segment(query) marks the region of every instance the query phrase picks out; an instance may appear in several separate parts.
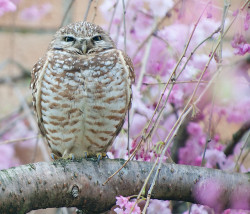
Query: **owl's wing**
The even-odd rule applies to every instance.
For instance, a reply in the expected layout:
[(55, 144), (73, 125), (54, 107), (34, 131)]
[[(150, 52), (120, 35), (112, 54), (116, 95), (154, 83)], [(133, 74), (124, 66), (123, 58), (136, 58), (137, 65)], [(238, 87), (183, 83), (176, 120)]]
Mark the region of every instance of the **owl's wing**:
[[(129, 87), (128, 96), (129, 94), (128, 100), (128, 104), (127, 109), (129, 110), (131, 106), (132, 98), (132, 83), (134, 83), (135, 79), (134, 69), (133, 64), (129, 56), (124, 52), (120, 50), (119, 49), (120, 55), (120, 57), (122, 57), (121, 61), (124, 66), (124, 69), (128, 69), (129, 73), (128, 77), (129, 81)], [(117, 129), (115, 133), (114, 138), (118, 135), (123, 126), (125, 120), (125, 116), (122, 121), (118, 124)]]
[[(121, 51), (122, 56), (125, 62), (125, 66), (128, 68), (129, 72), (129, 76), (130, 86), (129, 84), (130, 89), (129, 96), (130, 94), (128, 105), (128, 109), (130, 109), (132, 100), (132, 82), (133, 84), (135, 80), (135, 76), (133, 64), (130, 58), (125, 52)], [(126, 69), (125, 67), (124, 69)]]
[(34, 111), (38, 119), (38, 125), (40, 129), (41, 133), (41, 134), (45, 136), (46, 132), (43, 125), (42, 120), (42, 118), (38, 116), (38, 111), (40, 111), (40, 109), (37, 109), (36, 103), (37, 95), (39, 89), (37, 88), (39, 87), (38, 84), (39, 75), (44, 65), (45, 59), (46, 58), (40, 58), (37, 63), (33, 66), (33, 68), (31, 72), (31, 82), (30, 87), (32, 91), (32, 101), (34, 109)]
[(131, 83), (134, 83), (135, 79), (134, 69), (133, 64), (130, 58), (126, 53), (122, 51), (122, 55), (125, 61), (127, 66), (128, 66), (130, 72), (129, 73), (129, 77), (131, 81)]

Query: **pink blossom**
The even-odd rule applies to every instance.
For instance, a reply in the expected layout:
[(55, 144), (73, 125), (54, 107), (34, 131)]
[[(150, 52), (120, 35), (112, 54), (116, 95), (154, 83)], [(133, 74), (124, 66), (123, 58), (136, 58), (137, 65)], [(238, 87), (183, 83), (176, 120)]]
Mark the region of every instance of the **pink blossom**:
[(169, 97), (169, 101), (170, 103), (175, 105), (176, 108), (177, 106), (177, 108), (181, 106), (182, 106), (183, 102), (183, 100), (184, 92), (183, 92), (181, 87), (179, 85), (175, 85), (173, 88)]
[[(201, 205), (193, 204), (191, 210), (190, 214), (207, 214), (211, 213), (208, 211), (212, 209), (210, 209), (205, 206)], [(187, 211), (182, 214), (189, 214), (189, 211)]]
[(186, 37), (182, 35), (188, 35), (189, 29), (189, 27), (183, 24), (175, 24), (165, 27), (161, 30), (158, 33), (159, 36), (164, 39), (170, 44), (174, 51), (178, 53), (179, 54), (182, 52), (186, 42)]
[(152, 1), (153, 0), (147, 0), (148, 4), (149, 2), (149, 7), (151, 10), (153, 15), (156, 16), (161, 16), (159, 17), (165, 16), (169, 9), (173, 7), (174, 3), (172, 0), (164, 1), (160, 0), (156, 0)]
[[(130, 214), (128, 213), (135, 214), (141, 214), (141, 212), (140, 207), (136, 204), (133, 210), (132, 209), (134, 205), (136, 203), (134, 202), (129, 202), (125, 205), (125, 209), (124, 214)], [(132, 210), (132, 212), (130, 211)]]
[(201, 161), (201, 157), (200, 157), (202, 154), (203, 148), (197, 143), (196, 139), (192, 138), (191, 137), (186, 143), (185, 147), (181, 147), (178, 154), (179, 162), (180, 164), (193, 165), (200, 166)]
[(197, 166), (201, 166), (202, 164), (202, 156), (197, 156), (194, 160), (194, 164), (192, 165)]
[(220, 134), (215, 134), (214, 138), (215, 142), (219, 142), (220, 138)]
[(0, 170), (9, 168), (15, 166), (16, 166), (20, 163), (19, 162), (15, 157), (15, 151), (13, 145), (0, 145)]
[(112, 12), (109, 12), (113, 10), (117, 1), (115, 0), (110, 0), (108, 1), (104, 1), (104, 3), (99, 6), (99, 10), (100, 10), (102, 14), (106, 14), (102, 17), (104, 17), (106, 21), (110, 21), (112, 14)]
[[(150, 51), (150, 56), (147, 65), (147, 73), (149, 73), (155, 75), (165, 76), (169, 71), (168, 61), (169, 57), (166, 50), (166, 44), (162, 41), (158, 39), (154, 38), (153, 37), (152, 43), (155, 45), (152, 45)], [(157, 52), (160, 54), (155, 54)]]
[(207, 10), (207, 14), (206, 14), (208, 19), (212, 18), (213, 15), (212, 14), (213, 7), (212, 2), (209, 2), (209, 6)]
[(49, 3), (45, 3), (47, 4), (39, 5), (34, 5), (30, 7), (23, 10), (20, 15), (21, 19), (28, 21), (37, 21), (41, 19), (44, 16), (51, 11), (52, 7), (53, 6)]
[(212, 167), (216, 167), (216, 164), (219, 164), (219, 166), (222, 166), (225, 161), (226, 161), (226, 157), (223, 151), (219, 151), (215, 149), (207, 149), (206, 152), (205, 157), (207, 161), (207, 164)]
[(202, 204), (205, 204), (211, 207), (215, 208), (216, 211), (221, 211), (222, 207), (220, 206), (223, 206), (219, 203), (219, 199), (222, 197), (223, 197), (224, 188), (223, 183), (217, 180), (211, 179), (206, 179), (208, 180), (204, 180), (197, 183), (194, 190), (194, 193), (196, 200)]
[[(130, 136), (134, 137), (141, 133), (141, 132), (147, 123), (148, 119), (148, 118), (140, 114), (136, 113), (135, 112), (133, 119), (132, 117), (132, 121), (130, 121)], [(126, 128), (126, 123), (125, 126)]]
[(239, 155), (243, 146), (245, 142), (238, 142), (236, 146), (234, 148), (234, 152), (233, 150), (234, 155)]
[(124, 214), (124, 210), (118, 207), (114, 209), (114, 212), (117, 214)]
[(235, 34), (231, 43), (232, 47), (235, 48), (234, 54), (237, 55), (245, 55), (246, 53), (250, 53), (250, 44), (248, 44), (246, 40), (242, 34), (237, 34), (239, 33)]
[(249, 28), (250, 14), (248, 11), (246, 14), (246, 18), (244, 20), (244, 29), (246, 32)]
[(189, 134), (196, 136), (201, 136), (203, 132), (202, 130), (202, 126), (201, 128), (200, 124), (194, 122), (190, 122), (188, 125), (187, 130)]
[[(161, 128), (157, 130), (157, 134), (153, 137), (153, 142), (158, 142), (162, 139), (165, 139), (167, 136), (169, 132), (172, 128), (176, 121), (176, 117), (173, 113), (172, 115), (169, 115), (169, 117), (165, 119), (165, 120), (160, 123), (161, 127)], [(170, 105), (169, 108), (171, 108)]]
[[(111, 151), (115, 159), (116, 158), (121, 158), (125, 159), (129, 158), (127, 156), (127, 145), (128, 143), (127, 134), (125, 134), (121, 133), (115, 140), (115, 142), (113, 143)], [(132, 140), (129, 141), (132, 142)]]
[(133, 94), (133, 99), (132, 108), (136, 110), (135, 111), (141, 114), (141, 115), (145, 115), (148, 118), (150, 118), (152, 115), (154, 111), (146, 106), (145, 104), (146, 103), (142, 101), (142, 95), (140, 91), (138, 91), (138, 89), (134, 86), (132, 86)]
[(231, 15), (236, 16), (237, 16), (239, 12), (239, 9), (236, 10), (232, 12), (234, 13)]
[(16, 10), (16, 6), (12, 1), (8, 0), (0, 0), (0, 15), (1, 17), (4, 13), (12, 11), (12, 12)]
[(222, 214), (249, 214), (249, 211), (245, 210), (240, 210), (229, 209), (225, 210)]
[[(113, 210), (117, 213), (120, 214), (129, 214), (135, 203), (136, 202), (133, 202), (129, 201), (129, 197), (126, 197), (120, 196), (115, 198), (117, 199), (116, 204), (116, 205), (120, 206), (119, 207)], [(141, 211), (138, 205), (136, 204), (132, 212), (130, 213), (133, 214), (140, 214)]]
[(250, 208), (250, 203), (249, 205), (250, 197), (250, 193), (249, 195), (250, 189), (250, 187), (246, 185), (240, 185), (232, 194), (231, 202), (232, 206), (232, 208), (237, 209), (242, 209), (249, 210)]
[(122, 208), (126, 206), (129, 201), (129, 197), (118, 196), (119, 197), (116, 197), (117, 202), (116, 200), (116, 205), (120, 206)]
[(228, 106), (227, 111), (227, 121), (231, 123), (238, 123), (248, 121), (250, 118), (250, 113), (249, 108), (250, 104), (250, 100), (246, 99), (238, 100), (238, 103), (234, 103), (232, 106)]
[(150, 201), (149, 207), (147, 209), (147, 214), (156, 214), (154, 213), (161, 214), (170, 214), (172, 213), (170, 207), (169, 209), (170, 204), (169, 201), (153, 200), (152, 198)]

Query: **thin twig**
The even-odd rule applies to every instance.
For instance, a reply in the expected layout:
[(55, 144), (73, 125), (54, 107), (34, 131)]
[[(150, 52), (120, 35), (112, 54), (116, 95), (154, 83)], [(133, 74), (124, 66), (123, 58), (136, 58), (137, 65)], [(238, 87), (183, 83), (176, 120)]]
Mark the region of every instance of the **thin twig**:
[[(196, 94), (199, 84), (199, 82), (198, 82), (190, 98), (180, 116), (172, 128), (168, 135), (164, 141), (165, 145), (162, 151), (159, 164), (152, 183), (148, 192), (147, 202), (149, 200), (153, 189), (155, 185), (155, 182), (158, 176), (159, 171), (160, 171), (163, 160), (164, 155), (169, 146), (176, 134), (180, 126), (184, 120), (191, 110), (192, 108), (192, 106), (189, 107), (189, 106), (194, 98), (195, 93)], [(231, 21), (231, 22), (227, 29), (217, 43), (214, 50), (213, 51), (199, 79), (199, 81), (201, 80), (210, 63), (216, 52), (220, 44), (221, 40), (225, 35), (231, 27), (234, 22), (235, 21), (237, 16)], [(195, 105), (199, 102), (201, 98), (205, 93), (207, 91), (211, 84), (208, 84), (199, 97), (195, 102), (193, 100), (193, 105)], [(210, 81), (210, 82), (214, 82), (212, 81), (217, 78), (220, 72), (219, 69)]]
[[(191, 40), (198, 24), (200, 20), (202, 15), (204, 12), (206, 8), (205, 8), (195, 24), (188, 40), (186, 47), (185, 47), (183, 52), (171, 74), (168, 80), (168, 81), (165, 86), (162, 93), (161, 92), (160, 100), (158, 102), (154, 112), (149, 123), (146, 128), (146, 133), (148, 130), (148, 128), (152, 121), (158, 109), (161, 102), (166, 91), (169, 84), (172, 80), (176, 73), (178, 67), (182, 60), (185, 56)], [(149, 133), (152, 131), (152, 127), (151, 130)], [(164, 107), (163, 105), (162, 110)], [(198, 80), (201, 81), (201, 79)], [(165, 103), (167, 101), (166, 99)], [(155, 123), (157, 121), (156, 119)]]
[[(212, 100), (212, 104), (209, 117), (208, 124), (208, 131), (206, 139), (206, 142), (202, 157), (201, 166), (204, 166), (205, 164), (205, 156), (208, 145), (211, 140), (211, 131), (212, 123), (213, 113), (215, 101), (216, 92), (214, 87), (213, 89)], [(218, 68), (222, 67), (221, 66), (222, 60), (222, 47), (224, 30), (225, 21), (227, 16), (227, 14), (230, 4), (225, 0), (224, 3), (224, 7), (222, 19), (220, 29), (220, 35), (222, 39), (220, 41), (220, 46), (218, 47), (219, 51), (219, 55), (218, 56), (219, 58), (218, 63), (219, 61)], [(218, 70), (220, 70), (219, 68)], [(218, 76), (219, 78), (219, 75)], [(215, 83), (216, 85), (216, 82)]]
[(241, 156), (243, 152), (244, 148), (246, 148), (246, 147), (250, 142), (250, 131), (249, 131), (246, 139), (244, 144), (240, 149), (240, 153), (237, 159), (234, 169), (236, 171), (238, 167), (238, 163)]
[[(20, 89), (15, 86), (11, 80), (10, 78), (9, 81), (10, 84), (13, 88), (16, 95), (20, 101), (21, 104), (24, 110), (24, 112), (27, 116), (27, 118), (33, 130), (33, 131), (38, 132), (37, 123), (35, 121), (30, 108), (29, 107), (26, 100), (23, 97), (20, 91)], [(40, 149), (42, 153), (43, 157), (45, 161), (49, 161), (50, 159), (50, 158), (47, 151), (46, 147), (44, 143), (40, 143), (39, 146)]]
[(149, 136), (153, 136), (155, 131), (156, 131), (163, 115), (163, 111), (166, 107), (168, 100), (174, 86), (174, 84), (172, 84), (169, 90), (166, 98), (163, 105), (158, 114), (156, 118), (155, 122), (152, 126), (149, 132), (148, 133)]
[(67, 8), (65, 12), (62, 20), (60, 26), (61, 28), (63, 26), (69, 12), (73, 5), (75, 1), (76, 0), (71, 0), (71, 1)]
[[(25, 113), (24, 115), (22, 111), (21, 113), (16, 116), (14, 117), (16, 118), (10, 119), (10, 118), (12, 115), (12, 113), (9, 117), (9, 120), (5, 121), (4, 120), (4, 125), (2, 128), (1, 126), (0, 137), (2, 136), (14, 127), (16, 123), (20, 120), (22, 120), (28, 116)], [(20, 109), (23, 111), (23, 108)], [(7, 120), (8, 118), (8, 117), (6, 118)], [(2, 121), (1, 122), (2, 124)]]
[(132, 58), (136, 58), (135, 57), (138, 53), (141, 50), (151, 37), (163, 23), (168, 16), (168, 14), (182, 1), (180, 0), (178, 1), (174, 4), (172, 8), (169, 9), (166, 13), (166, 15), (161, 18), (157, 23), (150, 33), (144, 40), (137, 48), (133, 55), (132, 54)]
[(131, 214), (134, 209), (135, 205), (139, 202), (139, 200), (141, 197), (143, 193), (144, 190), (145, 192), (145, 188), (153, 172), (153, 171), (155, 168), (158, 162), (159, 158), (158, 157), (154, 164), (152, 168), (147, 176), (141, 189), (134, 204), (131, 209), (129, 213), (130, 214)]
[[(123, 8), (123, 19), (124, 35), (124, 51), (126, 54), (126, 38), (127, 40), (126, 33), (126, 11), (125, 2), (126, 1), (122, 0)], [(130, 154), (130, 149), (129, 134), (130, 122), (129, 118), (130, 120), (129, 113), (129, 108), (128, 111), (128, 125), (127, 130), (128, 128), (127, 135), (127, 143), (128, 157)]]
[(248, 147), (246, 152), (242, 157), (241, 164), (240, 162), (239, 166), (242, 166), (244, 162), (250, 153), (250, 149)]
[(116, 10), (119, 2), (119, 0), (117, 0), (115, 4), (114, 3), (114, 7), (110, 22), (109, 21), (108, 33), (110, 33), (111, 28), (113, 21)]
[(126, 13), (125, 2), (126, 1), (122, 0), (123, 8), (123, 20), (124, 34), (124, 50), (126, 54)]
[(197, 45), (190, 54), (185, 63), (180, 71), (177, 75), (176, 79), (178, 79), (181, 74), (184, 70), (186, 68), (187, 64), (197, 50), (200, 46), (208, 40), (212, 38), (214, 34), (218, 33), (220, 29), (220, 27), (218, 28), (210, 35)]
[(128, 156), (130, 156), (130, 117), (129, 112), (130, 112), (128, 108), (127, 116), (128, 114), (128, 119), (127, 134), (127, 144)]
[(126, 160), (124, 164), (114, 173), (109, 177), (108, 178), (102, 185), (104, 186), (107, 182), (111, 180), (113, 176), (114, 177), (123, 167), (124, 169), (124, 165), (125, 167), (127, 163), (133, 158), (136, 153), (142, 142), (142, 138), (139, 143), (137, 145), (135, 149), (131, 155), (129, 156), (128, 160)]
[(93, 17), (91, 22), (92, 22), (93, 24), (96, 17), (97, 13), (98, 1), (100, 0), (95, 0), (94, 12)]
[(37, 156), (37, 152), (38, 148), (39, 138), (41, 136), (38, 132), (35, 144), (34, 152), (33, 156), (31, 160), (31, 163), (34, 163)]
[(215, 96), (215, 90), (213, 87), (212, 103), (212, 104), (209, 116), (208, 125), (208, 131), (206, 139), (206, 142), (202, 157), (201, 166), (204, 166), (205, 164), (205, 156), (206, 152), (209, 142), (211, 142), (211, 128), (212, 124), (213, 112), (214, 108)]
[[(147, 201), (148, 201), (149, 201), (154, 187), (159, 173), (161, 169), (161, 167), (163, 160), (164, 155), (167, 150), (167, 149), (172, 141), (176, 135), (177, 131), (178, 131), (180, 126), (183, 122), (184, 120), (189, 114), (192, 109), (192, 106), (190, 106), (185, 112), (183, 111), (179, 118), (180, 119), (181, 117), (181, 120), (177, 120), (174, 126), (171, 130), (170, 133), (166, 139), (164, 140), (165, 146), (162, 151), (161, 153), (160, 162), (159, 162), (157, 170), (153, 179), (152, 183), (148, 192)], [(206, 92), (210, 87), (214, 79), (217, 78), (218, 72), (214, 74), (213, 78), (212, 78), (207, 86), (203, 91), (198, 98), (194, 103), (195, 105), (199, 102)], [(169, 138), (170, 138), (167, 143), (165, 140)], [(171, 135), (171, 134), (173, 131), (175, 127), (175, 130), (173, 134)], [(169, 137), (171, 136), (171, 138)]]
[(144, 55), (142, 59), (142, 63), (140, 71), (140, 74), (137, 81), (136, 88), (139, 91), (142, 84), (143, 79), (146, 72), (146, 68), (150, 53), (150, 51), (152, 43), (152, 36), (149, 40), (149, 42), (147, 44), (146, 49)]
[[(119, 24), (117, 26), (117, 31), (115, 40), (115, 44), (118, 44), (118, 42), (121, 30), (121, 22), (119, 22)], [(126, 5), (125, 10), (127, 10), (129, 5), (130, 0), (128, 0)], [(120, 14), (122, 15), (120, 19), (122, 20), (124, 16), (124, 14)]]
[[(229, 4), (228, 0), (224, 0), (224, 4), (223, 13), (221, 26), (220, 33), (221, 38), (224, 32), (225, 20), (227, 16), (228, 10), (230, 6), (230, 2)], [(219, 63), (222, 63), (222, 53), (223, 41), (222, 39), (220, 44), (219, 51)]]
[(8, 140), (0, 142), (0, 145), (8, 144), (13, 143), (25, 141), (29, 141), (28, 140), (40, 137), (42, 136), (40, 134), (35, 136), (29, 137), (16, 139), (12, 140)]
[[(197, 80), (182, 81), (175, 81), (171, 80), (173, 81), (168, 84), (184, 84), (186, 83), (191, 84), (196, 83), (199, 81)], [(159, 85), (164, 84), (165, 86), (166, 82), (159, 82), (157, 83), (142, 83), (142, 85), (147, 85), (145, 86), (154, 85)], [(200, 83), (206, 84), (209, 82), (207, 81), (201, 81)]]
[(93, 0), (89, 0), (88, 5), (86, 11), (84, 15), (84, 21), (87, 21), (88, 14), (91, 6), (91, 4)]
[(224, 150), (224, 154), (227, 156), (228, 156), (233, 153), (233, 151), (235, 147), (240, 140), (250, 128), (250, 121), (248, 121), (243, 124), (242, 125), (234, 134), (233, 132), (232, 139), (228, 144)]

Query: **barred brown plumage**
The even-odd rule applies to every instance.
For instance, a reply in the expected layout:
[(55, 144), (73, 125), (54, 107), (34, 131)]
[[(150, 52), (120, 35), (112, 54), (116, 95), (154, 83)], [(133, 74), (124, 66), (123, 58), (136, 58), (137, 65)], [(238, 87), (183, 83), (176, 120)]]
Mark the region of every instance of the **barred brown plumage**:
[[(90, 156), (100, 153), (105, 153), (112, 144), (115, 138), (119, 133), (124, 122), (127, 110), (130, 108), (132, 96), (131, 85), (134, 80), (134, 73), (132, 63), (130, 59), (123, 51), (116, 49), (115, 44), (107, 33), (100, 27), (94, 24), (87, 22), (78, 22), (69, 25), (58, 30), (50, 44), (47, 53), (33, 66), (31, 85), (35, 112), (38, 119), (38, 124), (42, 134), (46, 139), (53, 152), (56, 156), (66, 158), (73, 154), (76, 157), (83, 157), (85, 152)], [(92, 37), (99, 36), (97, 40)], [(69, 39), (64, 39), (67, 37), (73, 37)]]

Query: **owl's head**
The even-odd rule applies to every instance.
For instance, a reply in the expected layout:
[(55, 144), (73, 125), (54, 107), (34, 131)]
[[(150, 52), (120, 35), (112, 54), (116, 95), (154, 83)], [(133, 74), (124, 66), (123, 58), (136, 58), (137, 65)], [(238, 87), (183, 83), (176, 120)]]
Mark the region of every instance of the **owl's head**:
[(92, 23), (86, 22), (76, 22), (63, 27), (57, 31), (54, 37), (49, 46), (49, 49), (59, 50), (66, 51), (71, 53), (80, 54), (86, 54), (103, 51), (104, 50), (115, 48), (115, 44), (107, 33), (100, 27)]

